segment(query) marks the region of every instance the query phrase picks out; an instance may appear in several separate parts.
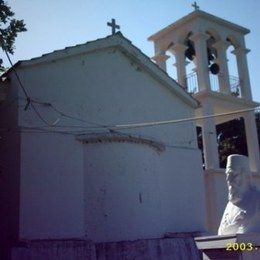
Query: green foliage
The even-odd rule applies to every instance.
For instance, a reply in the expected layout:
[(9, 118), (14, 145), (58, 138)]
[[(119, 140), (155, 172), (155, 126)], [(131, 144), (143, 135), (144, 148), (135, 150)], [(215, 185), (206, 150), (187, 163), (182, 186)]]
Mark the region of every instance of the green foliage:
[[(226, 167), (226, 160), (228, 155), (233, 154), (237, 154), (248, 155), (244, 123), (243, 117), (238, 119), (235, 119), (222, 124), (217, 125), (216, 129), (219, 152), (219, 157), (220, 165), (221, 169)], [(201, 128), (197, 127), (198, 144), (199, 148), (203, 151), (203, 144), (202, 139)], [(260, 139), (260, 113), (258, 112), (254, 115), (256, 115), (256, 122), (258, 134), (258, 139)]]
[(225, 169), (226, 165), (226, 160), (228, 155), (233, 154), (237, 154), (248, 155), (247, 148), (245, 130), (243, 117), (238, 119), (235, 119), (219, 125), (216, 127), (218, 139), (219, 149), (219, 153), (220, 167)]
[[(27, 30), (26, 28), (23, 20), (18, 20), (14, 18), (14, 12), (12, 12), (10, 7), (9, 7), (5, 1), (1, 0), (0, 1), (0, 47), (5, 51), (12, 54), (14, 53), (15, 45), (14, 47), (15, 40), (17, 36), (18, 33), (23, 32)], [(4, 67), (2, 65), (3, 62), (1, 58), (0, 61), (0, 70), (4, 71)]]

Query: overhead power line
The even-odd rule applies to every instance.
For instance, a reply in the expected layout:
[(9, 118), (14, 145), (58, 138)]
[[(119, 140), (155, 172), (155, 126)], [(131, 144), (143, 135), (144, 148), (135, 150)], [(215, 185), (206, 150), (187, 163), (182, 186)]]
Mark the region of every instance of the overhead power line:
[(59, 121), (58, 117), (53, 123), (47, 122), (49, 121), (45, 119), (37, 109), (33, 103), (33, 102), (38, 103), (44, 104), (44, 105), (48, 104), (52, 109), (62, 116), (65, 117), (78, 120), (79, 121), (85, 122), (87, 123), (96, 125), (100, 127), (107, 128), (108, 126), (103, 125), (96, 123), (91, 122), (81, 119), (68, 115), (62, 112), (55, 107), (50, 103), (42, 102), (37, 102), (32, 100), (29, 95), (26, 89), (23, 85), (21, 80), (14, 66), (9, 54), (8, 53), (5, 47), (5, 43), (3, 38), (1, 34), (0, 36), (0, 40), (2, 44), (1, 44), (4, 51), (10, 64), (13, 69), (14, 74), (18, 82), (18, 84), (21, 88), (26, 98), (27, 103), (26, 104), (24, 108), (24, 110), (27, 110), (28, 109), (30, 105), (37, 116), (46, 126), (50, 126), (51, 127), (57, 125), (55, 124)]
[[(19, 84), (24, 94), (28, 101), (30, 98), (20, 79), (19, 75), (16, 72), (14, 68), (14, 73)], [(7, 51), (6, 50), (4, 41), (1, 34), (0, 35), (0, 40), (2, 44), (2, 48), (4, 51), (11, 66), (12, 68), (13, 66), (13, 64), (9, 55)]]
[(51, 126), (52, 124), (50, 123), (45, 119), (43, 117), (40, 113), (35, 107), (34, 104), (31, 104), (31, 99), (27, 91), (23, 85), (19, 76), (17, 72), (7, 51), (5, 46), (6, 46), (5, 42), (1, 34), (0, 35), (0, 39), (2, 48), (4, 51), (10, 64), (13, 69), (14, 74), (18, 82), (18, 84), (21, 88), (26, 98), (27, 102), (25, 106), (24, 110), (27, 110), (29, 106), (30, 105), (31, 105), (35, 113), (39, 118), (40, 120), (46, 124), (46, 125)]
[[(111, 131), (115, 131), (127, 129), (131, 129), (149, 127), (165, 125), (170, 124), (174, 124), (193, 121), (208, 119), (209, 118), (222, 117), (235, 114), (237, 115), (252, 111), (256, 110), (254, 109), (259, 109), (260, 107), (255, 107), (257, 108), (252, 108), (248, 109), (238, 110), (230, 112), (217, 114), (210, 115), (198, 117), (192, 117), (188, 118), (176, 119), (164, 121), (147, 122), (141, 123), (125, 124), (115, 125), (111, 125), (108, 127), (80, 126), (79, 124), (78, 126), (72, 125), (62, 125), (52, 126), (52, 128), (57, 128), (55, 127), (62, 128), (76, 128), (81, 129), (81, 133), (85, 133), (84, 132), (83, 128), (87, 134), (87, 130), (92, 131), (96, 130), (96, 131), (100, 130), (104, 130), (104, 128)], [(75, 133), (78, 132), (79, 131), (75, 131)], [(44, 129), (46, 128), (41, 128)]]
[[(5, 47), (4, 40), (0, 34), (0, 39), (4, 51), (10, 64), (13, 68), (14, 73), (19, 85), (21, 88), (26, 98), (27, 103), (26, 104), (24, 110), (27, 110), (30, 105), (37, 116), (46, 126), (51, 127), (55, 127), (59, 120), (59, 117), (52, 123), (48, 122), (41, 114), (37, 109), (34, 104), (35, 103), (49, 106), (50, 107), (61, 116), (76, 120), (90, 124), (95, 125), (95, 127), (91, 126), (85, 127), (87, 126), (79, 126), (79, 128), (83, 128), (88, 129), (86, 128), (105, 129), (112, 131), (121, 130), (125, 129), (142, 128), (147, 127), (164, 125), (178, 123), (193, 121), (225, 116), (243, 113), (253, 111), (260, 108), (260, 107), (245, 109), (233, 111), (225, 113), (214, 114), (205, 116), (177, 119), (162, 121), (145, 122), (139, 123), (124, 124), (110, 125), (106, 125), (92, 122), (76, 117), (67, 114), (61, 111), (54, 106), (50, 103), (32, 100), (29, 95), (27, 91), (23, 85), (21, 80), (19, 76)], [(68, 127), (70, 126), (65, 126)]]
[(257, 108), (252, 108), (240, 110), (233, 111), (225, 113), (214, 114), (205, 116), (197, 117), (184, 118), (180, 119), (176, 119), (164, 121), (160, 121), (150, 122), (140, 123), (124, 124), (112, 126), (110, 128), (115, 130), (118, 129), (122, 129), (139, 128), (155, 126), (170, 124), (186, 122), (193, 121), (201, 120), (209, 118), (221, 117), (236, 114), (241, 114), (247, 112), (254, 111), (255, 109), (259, 109), (260, 107), (255, 107)]

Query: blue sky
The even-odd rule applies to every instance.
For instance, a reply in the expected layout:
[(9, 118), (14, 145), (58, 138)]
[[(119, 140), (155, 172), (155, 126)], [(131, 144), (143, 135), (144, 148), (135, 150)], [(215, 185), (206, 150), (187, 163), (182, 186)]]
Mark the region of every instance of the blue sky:
[[(24, 59), (29, 59), (56, 50), (104, 37), (110, 34), (111, 30), (106, 24), (111, 18), (115, 18), (121, 27), (121, 32), (148, 56), (153, 56), (153, 44), (147, 41), (147, 37), (184, 16), (193, 11), (191, 5), (194, 1), (182, 0), (120, 0), (77, 0), (73, 1), (65, 0), (8, 0), (7, 2), (15, 13), (16, 19), (24, 19), (28, 31), (19, 35), (17, 39), (15, 52), (12, 58), (13, 62)], [(260, 101), (260, 81), (259, 77), (260, 65), (259, 45), (260, 41), (260, 0), (201, 0), (197, 2), (201, 10), (205, 11), (250, 29), (251, 33), (246, 36), (246, 45), (251, 51), (248, 55), (248, 59), (252, 90), (255, 101)], [(5, 66), (9, 65), (4, 58)]]

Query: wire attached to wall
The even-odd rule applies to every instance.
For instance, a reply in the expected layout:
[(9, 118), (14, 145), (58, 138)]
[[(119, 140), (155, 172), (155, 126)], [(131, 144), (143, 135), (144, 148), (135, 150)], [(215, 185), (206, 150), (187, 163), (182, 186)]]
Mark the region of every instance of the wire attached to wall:
[(259, 107), (240, 110), (232, 111), (227, 113), (215, 114), (205, 116), (188, 118), (176, 119), (164, 121), (143, 122), (139, 123), (122, 124), (112, 125), (108, 125), (100, 124), (92, 122), (66, 114), (55, 107), (53, 104), (45, 102), (36, 101), (31, 99), (27, 91), (23, 85), (21, 80), (17, 72), (5, 47), (4, 41), (2, 35), (0, 35), (1, 44), (9, 62), (13, 69), (16, 78), (24, 94), (26, 99), (26, 103), (24, 108), (25, 112), (31, 106), (34, 112), (37, 116), (46, 126), (51, 127), (55, 127), (60, 120), (58, 118), (53, 122), (51, 123), (46, 120), (37, 109), (34, 104), (35, 103), (49, 106), (51, 108), (57, 113), (61, 116), (76, 120), (97, 126), (95, 127), (78, 126), (79, 128), (83, 128), (87, 129), (94, 128), (97, 130), (107, 129), (111, 132), (119, 130), (127, 129), (140, 128), (156, 126), (171, 124), (186, 122), (218, 117), (236, 114), (239, 114), (247, 112), (254, 111), (255, 109), (259, 109)]
[(31, 101), (31, 99), (27, 91), (23, 85), (19, 76), (16, 70), (8, 53), (6, 49), (6, 45), (2, 35), (0, 33), (0, 39), (2, 48), (4, 51), (10, 64), (13, 69), (14, 74), (18, 82), (18, 83), (22, 90), (26, 98), (27, 103), (26, 104), (24, 108), (25, 111), (31, 106), (33, 110), (40, 120), (45, 124), (49, 126), (52, 126), (53, 124), (48, 122), (47, 120), (43, 118), (43, 117)]
[(122, 129), (139, 128), (155, 126), (164, 125), (169, 124), (186, 122), (193, 121), (202, 120), (211, 118), (220, 117), (237, 114), (242, 114), (246, 112), (250, 112), (255, 110), (260, 109), (260, 107), (257, 107), (253, 108), (238, 110), (225, 113), (214, 114), (205, 116), (196, 117), (177, 119), (176, 121), (176, 119), (164, 121), (158, 121), (150, 122), (138, 123), (126, 124), (116, 125), (111, 129)]

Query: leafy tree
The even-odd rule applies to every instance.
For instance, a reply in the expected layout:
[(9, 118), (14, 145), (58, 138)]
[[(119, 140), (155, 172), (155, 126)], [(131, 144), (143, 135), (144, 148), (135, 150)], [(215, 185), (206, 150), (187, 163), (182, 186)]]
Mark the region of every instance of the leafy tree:
[[(15, 47), (14, 44), (18, 33), (23, 32), (27, 30), (26, 28), (23, 20), (18, 20), (14, 18), (14, 12), (12, 12), (10, 7), (8, 5), (4, 0), (0, 0), (0, 47), (5, 51), (13, 55)], [(3, 64), (3, 60), (1, 58), (0, 60), (0, 70), (4, 72), (5, 69), (2, 64)]]
[(219, 149), (219, 153), (220, 167), (225, 169), (226, 165), (226, 160), (228, 155), (233, 154), (237, 154), (248, 155), (246, 139), (244, 123), (243, 117), (238, 119), (235, 119), (222, 124), (217, 125), (216, 129), (218, 138)]
[[(237, 154), (248, 155), (244, 123), (243, 117), (238, 119), (235, 119), (216, 126), (217, 138), (218, 143), (219, 147), (219, 159), (221, 168), (226, 168), (226, 160), (228, 155), (233, 154)], [(203, 146), (201, 128), (197, 127), (198, 146), (203, 152)], [(256, 122), (258, 134), (258, 139), (260, 144), (260, 113), (258, 112), (255, 114), (256, 118)]]

